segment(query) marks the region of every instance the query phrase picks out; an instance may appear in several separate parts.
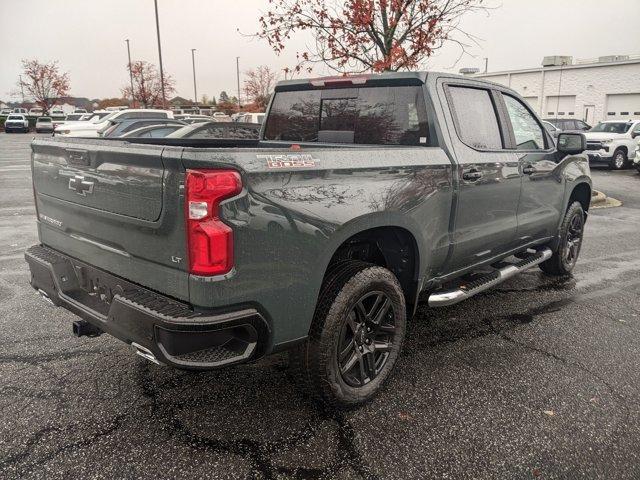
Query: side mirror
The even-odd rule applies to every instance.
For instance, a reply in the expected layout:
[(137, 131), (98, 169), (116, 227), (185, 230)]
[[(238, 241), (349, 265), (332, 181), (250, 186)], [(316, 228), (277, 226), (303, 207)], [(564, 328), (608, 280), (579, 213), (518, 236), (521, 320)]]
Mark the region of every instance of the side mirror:
[(586, 136), (582, 133), (573, 133), (563, 132), (558, 135), (557, 144), (557, 151), (568, 155), (572, 155), (581, 153), (586, 150)]
[(632, 132), (631, 135), (632, 138), (634, 139), (640, 136), (640, 132)]

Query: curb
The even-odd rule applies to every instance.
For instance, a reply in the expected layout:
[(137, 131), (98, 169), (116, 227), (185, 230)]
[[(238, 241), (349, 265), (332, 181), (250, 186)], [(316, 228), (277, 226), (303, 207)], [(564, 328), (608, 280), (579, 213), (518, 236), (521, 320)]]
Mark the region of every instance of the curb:
[(591, 208), (597, 209), (602, 208), (610, 208), (622, 206), (622, 202), (616, 199), (609, 197), (607, 197), (604, 193), (594, 190), (592, 194), (591, 203)]

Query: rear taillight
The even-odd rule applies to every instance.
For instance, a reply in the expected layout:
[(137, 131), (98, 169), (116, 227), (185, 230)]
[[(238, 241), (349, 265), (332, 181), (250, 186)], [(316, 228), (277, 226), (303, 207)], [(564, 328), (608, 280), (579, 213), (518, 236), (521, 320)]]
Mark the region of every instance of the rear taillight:
[(209, 276), (228, 273), (233, 267), (233, 230), (219, 219), (219, 205), (222, 200), (229, 198), (241, 192), (242, 188), (241, 178), (238, 172), (231, 170), (186, 170), (186, 200), (187, 234), (189, 257), (189, 270), (192, 274)]

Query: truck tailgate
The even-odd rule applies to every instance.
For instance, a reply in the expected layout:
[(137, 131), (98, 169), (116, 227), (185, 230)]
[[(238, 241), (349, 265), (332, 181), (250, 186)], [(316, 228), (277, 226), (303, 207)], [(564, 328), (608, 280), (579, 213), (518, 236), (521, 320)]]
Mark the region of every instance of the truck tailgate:
[(119, 141), (76, 139), (46, 139), (34, 141), (32, 145), (32, 171), (40, 239), (43, 244), (127, 279), (181, 299), (188, 299), (188, 280), (182, 194), (180, 188), (182, 169), (180, 162), (182, 148), (131, 144)]

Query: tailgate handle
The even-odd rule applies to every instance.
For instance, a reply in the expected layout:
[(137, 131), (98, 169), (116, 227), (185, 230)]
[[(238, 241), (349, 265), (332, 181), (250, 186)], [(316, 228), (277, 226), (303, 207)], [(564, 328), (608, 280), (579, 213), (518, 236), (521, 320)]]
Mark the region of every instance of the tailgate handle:
[(72, 150), (67, 150), (68, 154), (68, 163), (76, 165), (80, 165), (89, 166), (89, 158), (88, 151), (84, 150)]

